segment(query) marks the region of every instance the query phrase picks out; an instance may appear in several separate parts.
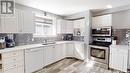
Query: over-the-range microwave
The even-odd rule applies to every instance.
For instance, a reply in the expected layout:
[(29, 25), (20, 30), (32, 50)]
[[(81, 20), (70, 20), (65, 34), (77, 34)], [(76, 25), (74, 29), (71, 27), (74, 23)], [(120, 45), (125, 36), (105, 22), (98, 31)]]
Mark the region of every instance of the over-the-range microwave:
[(92, 29), (92, 36), (111, 36), (112, 34), (112, 27), (101, 27), (103, 28)]

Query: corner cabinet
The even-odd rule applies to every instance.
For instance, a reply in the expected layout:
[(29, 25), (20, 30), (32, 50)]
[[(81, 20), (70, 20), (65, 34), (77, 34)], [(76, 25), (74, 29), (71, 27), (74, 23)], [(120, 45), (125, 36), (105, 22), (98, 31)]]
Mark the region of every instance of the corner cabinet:
[(129, 47), (122, 46), (124, 47), (120, 46), (111, 46), (110, 49), (110, 56), (109, 63), (109, 67), (115, 69), (125, 72), (127, 72), (127, 68), (128, 58), (128, 51)]
[(66, 20), (62, 19), (57, 19), (57, 34), (69, 33), (73, 34), (73, 29), (74, 25), (73, 21)]
[(3, 33), (33, 33), (34, 31), (34, 16), (32, 12), (25, 11), (19, 10), (21, 9), (16, 9), (15, 12), (15, 14), (9, 15), (2, 15), (0, 18), (1, 23), (0, 24), (0, 28), (1, 28), (0, 32)]
[(74, 43), (66, 43), (66, 57), (74, 57)]
[[(72, 21), (74, 22), (74, 33), (76, 29), (79, 29), (81, 34), (79, 35), (81, 36), (85, 36), (85, 34), (86, 30), (85, 32), (86, 27), (85, 22), (85, 18), (76, 20)], [(75, 33), (74, 36), (77, 36)]]
[(74, 48), (74, 57), (78, 59), (83, 60), (85, 59), (84, 47), (84, 43), (79, 42), (75, 42), (74, 45), (75, 45)]
[(100, 16), (92, 17), (92, 28), (94, 29), (103, 27), (108, 26), (112, 26), (112, 14), (107, 14), (109, 15), (104, 15)]

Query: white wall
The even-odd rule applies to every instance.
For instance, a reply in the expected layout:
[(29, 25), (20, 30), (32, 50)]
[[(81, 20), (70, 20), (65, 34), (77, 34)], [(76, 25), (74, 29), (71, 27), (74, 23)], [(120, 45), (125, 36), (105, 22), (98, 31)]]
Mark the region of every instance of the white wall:
[(112, 16), (112, 25), (114, 29), (130, 29), (130, 10), (125, 10), (127, 11), (122, 11), (117, 13), (113, 13)]

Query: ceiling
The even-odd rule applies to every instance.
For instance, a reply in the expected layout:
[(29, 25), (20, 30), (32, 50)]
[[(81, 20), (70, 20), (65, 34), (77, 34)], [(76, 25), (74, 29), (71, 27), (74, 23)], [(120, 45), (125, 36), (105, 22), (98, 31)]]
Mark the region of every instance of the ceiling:
[(122, 6), (130, 4), (130, 0), (15, 0), (17, 4), (18, 3), (21, 4), (35, 8), (43, 10), (49, 12), (60, 15), (64, 16), (69, 15), (80, 12), (85, 11), (89, 9), (105, 9), (107, 8), (106, 5), (112, 5), (113, 8)]

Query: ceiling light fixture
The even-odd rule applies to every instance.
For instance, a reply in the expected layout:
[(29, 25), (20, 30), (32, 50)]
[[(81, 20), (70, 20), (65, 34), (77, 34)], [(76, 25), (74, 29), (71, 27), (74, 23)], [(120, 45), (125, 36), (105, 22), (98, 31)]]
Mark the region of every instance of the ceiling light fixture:
[(107, 5), (106, 7), (108, 8), (112, 8), (112, 5)]

